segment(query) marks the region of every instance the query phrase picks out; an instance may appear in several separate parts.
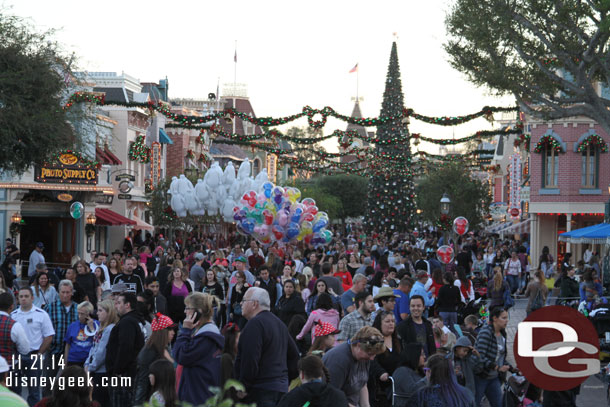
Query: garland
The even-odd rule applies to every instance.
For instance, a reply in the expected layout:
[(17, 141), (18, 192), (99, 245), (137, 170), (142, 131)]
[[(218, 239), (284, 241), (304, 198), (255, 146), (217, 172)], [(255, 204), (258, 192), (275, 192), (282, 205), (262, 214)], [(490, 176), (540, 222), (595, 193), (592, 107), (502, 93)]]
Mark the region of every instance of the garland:
[(586, 137), (583, 141), (578, 147), (577, 152), (581, 153), (587, 150), (588, 147), (590, 146), (594, 148), (599, 148), (600, 152), (604, 153), (608, 152), (608, 144), (604, 141), (602, 137), (596, 134), (593, 134)]
[(151, 151), (150, 147), (145, 144), (145, 135), (138, 135), (135, 141), (130, 145), (128, 153), (128, 158), (132, 161), (138, 161), (142, 163), (149, 163)]
[(440, 145), (455, 145), (475, 140), (480, 142), (484, 139), (496, 136), (496, 135), (517, 134), (521, 133), (521, 129), (516, 129), (504, 130), (489, 130), (479, 131), (472, 135), (458, 139), (435, 139), (423, 136), (418, 133), (411, 134), (411, 138), (418, 140), (424, 141), (430, 143)]
[(73, 155), (78, 159), (80, 167), (91, 168), (93, 167), (99, 170), (101, 167), (101, 162), (94, 160), (93, 161), (88, 159), (78, 152), (70, 149), (65, 149), (67, 150), (62, 150), (54, 154), (49, 161), (44, 162), (45, 165), (54, 164), (62, 164), (59, 159), (61, 155), (65, 154), (69, 154)]
[(553, 136), (549, 135), (544, 135), (539, 141), (536, 145), (534, 151), (536, 153), (541, 153), (544, 149), (551, 148), (557, 153), (562, 153), (562, 147), (559, 141), (556, 140)]
[(191, 160), (195, 159), (195, 154), (193, 150), (192, 149), (188, 149), (186, 154), (185, 158)]
[(531, 137), (529, 134), (522, 134), (517, 138), (515, 139), (514, 144), (515, 147), (519, 147), (522, 143), (525, 143), (525, 150), (529, 152), (530, 147), (530, 143)]

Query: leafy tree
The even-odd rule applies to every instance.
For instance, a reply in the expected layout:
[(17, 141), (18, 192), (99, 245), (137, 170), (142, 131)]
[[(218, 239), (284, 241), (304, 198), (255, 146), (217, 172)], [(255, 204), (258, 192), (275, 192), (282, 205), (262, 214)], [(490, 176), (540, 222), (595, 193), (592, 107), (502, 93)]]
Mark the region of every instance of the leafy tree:
[(610, 100), (597, 94), (597, 82), (610, 83), (610, 63), (608, 43), (610, 36), (610, 0), (457, 0), (445, 21), (449, 37), (445, 47), (454, 68), (466, 74), (470, 81), (479, 86), (486, 86), (499, 95), (513, 94), (524, 111), (534, 116), (549, 120), (583, 115), (597, 121), (610, 134)]
[[(318, 137), (322, 135), (322, 129), (315, 129), (309, 126), (303, 128), (294, 126), (285, 131), (287, 136), (293, 137), (305, 140), (314, 137)], [(312, 145), (307, 144), (308, 148), (303, 150), (295, 151), (293, 153), (300, 161), (307, 161), (314, 160), (317, 156), (312, 151), (324, 149), (319, 143), (310, 144)], [(297, 168), (292, 168), (293, 173), (297, 179), (305, 179), (310, 178), (314, 175), (310, 171)]]
[(364, 216), (366, 209), (366, 191), (368, 183), (368, 179), (362, 176), (341, 174), (341, 175), (326, 176), (320, 177), (315, 179), (315, 184), (329, 194), (338, 198), (341, 203), (341, 209), (338, 215), (338, 219), (344, 219), (348, 217), (355, 217)]
[(416, 188), (418, 208), (423, 210), (421, 215), (423, 219), (435, 223), (440, 219), (440, 200), (445, 192), (451, 198), (451, 210), (449, 216), (451, 220), (459, 216), (465, 217), (472, 227), (481, 223), (485, 215), (486, 210), (491, 202), (487, 187), (481, 181), (471, 178), (468, 171), (464, 171), (460, 163), (452, 163), (433, 167), (429, 173), (422, 178)]
[(52, 32), (37, 32), (21, 18), (7, 14), (5, 10), (0, 9), (0, 133), (3, 145), (0, 151), (0, 168), (5, 171), (10, 171), (21, 174), (34, 164), (41, 164), (55, 151), (75, 146), (77, 135), (68, 121), (61, 102), (62, 92), (66, 88), (61, 73), (69, 63), (61, 54), (58, 45), (51, 40)]

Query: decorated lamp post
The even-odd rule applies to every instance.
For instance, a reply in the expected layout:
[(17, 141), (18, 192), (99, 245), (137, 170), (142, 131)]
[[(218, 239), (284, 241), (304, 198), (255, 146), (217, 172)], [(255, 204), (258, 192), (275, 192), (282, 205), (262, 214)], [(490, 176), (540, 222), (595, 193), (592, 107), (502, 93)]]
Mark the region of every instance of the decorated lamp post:
[(96, 216), (92, 213), (87, 216), (86, 221), (85, 230), (87, 238), (87, 247), (86, 249), (89, 254), (91, 251), (91, 240), (95, 233), (95, 230)]
[(447, 193), (444, 193), (440, 201), (440, 210), (441, 214), (440, 219), (440, 225), (444, 231), (443, 236), (444, 243), (447, 244), (449, 243), (449, 237), (448, 228), (444, 226), (448, 223), (448, 216), (450, 211), (451, 205), (451, 201)]

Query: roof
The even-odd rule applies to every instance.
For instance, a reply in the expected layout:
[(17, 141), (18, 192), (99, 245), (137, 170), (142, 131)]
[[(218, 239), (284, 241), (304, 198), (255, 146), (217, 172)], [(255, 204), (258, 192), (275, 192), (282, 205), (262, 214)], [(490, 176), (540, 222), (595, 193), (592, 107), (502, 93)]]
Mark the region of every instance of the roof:
[(218, 143), (223, 139), (219, 136), (215, 141), (210, 147), (210, 154), (213, 156), (218, 156), (231, 157), (238, 160), (244, 160), (247, 156), (243, 150), (239, 146), (235, 145), (223, 144)]
[(497, 146), (495, 154), (497, 155), (495, 156), (503, 156), (504, 152), (504, 136), (502, 135), (500, 135)]
[[(256, 117), (255, 113), (249, 100), (247, 99), (236, 97), (235, 100), (235, 108), (237, 111), (251, 115), (252, 117)], [(235, 122), (235, 132), (241, 135), (245, 135), (246, 133), (244, 126), (244, 121), (236, 117), (234, 118)], [(220, 120), (220, 124), (225, 132), (233, 132), (233, 128), (232, 124), (228, 123), (224, 120)], [(229, 98), (221, 98), (224, 103), (224, 108), (233, 108), (233, 97)], [(260, 126), (256, 125), (254, 128), (254, 134), (264, 134)], [(252, 134), (252, 132), (250, 131), (247, 133)]]
[[(368, 134), (365, 127), (350, 123), (348, 123), (346, 130), (347, 131), (355, 131), (358, 133), (359, 137), (360, 138), (364, 140), (368, 135)], [(362, 115), (358, 100), (354, 103), (354, 107), (352, 111), (351, 117), (356, 118), (362, 118)]]
[[(105, 92), (105, 98), (106, 102), (127, 102), (131, 101), (126, 99), (125, 92), (123, 88), (114, 88), (97, 87), (93, 88), (93, 92)], [(133, 93), (130, 91), (127, 92), (131, 94), (131, 100), (133, 100)]]

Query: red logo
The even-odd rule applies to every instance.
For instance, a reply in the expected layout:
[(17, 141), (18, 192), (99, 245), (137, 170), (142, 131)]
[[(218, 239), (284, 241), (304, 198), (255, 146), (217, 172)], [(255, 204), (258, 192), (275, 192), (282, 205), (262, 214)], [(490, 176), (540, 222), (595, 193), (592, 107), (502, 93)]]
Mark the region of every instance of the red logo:
[(437, 249), (437, 255), (440, 261), (446, 264), (451, 262), (453, 258), (453, 254), (454, 254), (453, 248), (447, 245), (443, 245)]
[(517, 208), (514, 208), (510, 209), (510, 215), (513, 217), (518, 217), (520, 213), (520, 210)]
[(547, 306), (531, 313), (523, 322), (519, 323), (513, 349), (517, 366), (528, 380), (539, 388), (552, 391), (559, 391), (568, 390), (580, 385), (591, 375), (599, 372), (600, 368), (599, 355), (599, 341), (597, 331), (591, 322), (583, 315), (573, 308), (562, 306)]
[(467, 219), (463, 217), (458, 217), (454, 220), (453, 225), (453, 230), (456, 234), (460, 235), (464, 235), (468, 230), (469, 226), (469, 223)]

